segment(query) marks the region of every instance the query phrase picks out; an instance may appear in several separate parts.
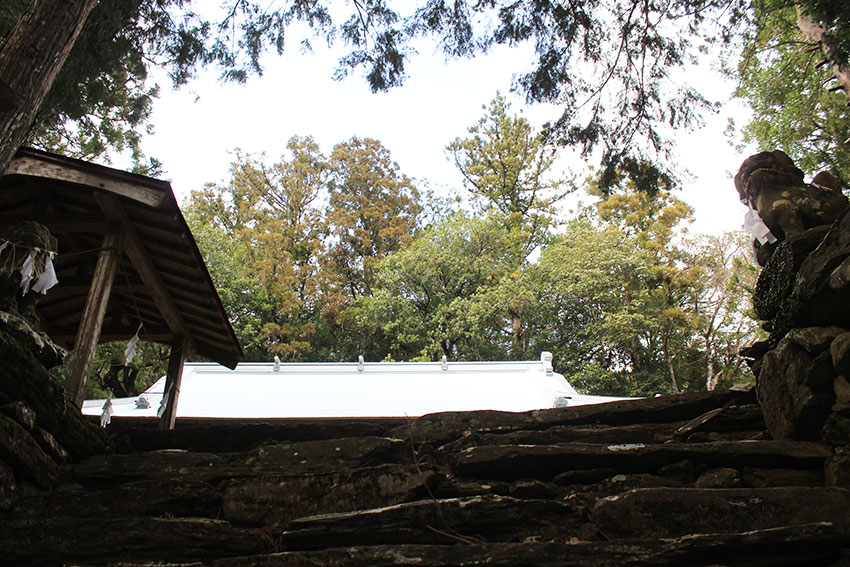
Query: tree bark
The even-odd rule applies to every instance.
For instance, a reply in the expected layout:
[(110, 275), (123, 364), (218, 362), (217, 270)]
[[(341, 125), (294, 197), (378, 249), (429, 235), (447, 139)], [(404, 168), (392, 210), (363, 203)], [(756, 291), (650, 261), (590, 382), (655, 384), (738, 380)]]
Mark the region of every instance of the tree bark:
[(826, 28), (816, 22), (812, 18), (799, 3), (796, 3), (797, 19), (798, 26), (804, 34), (814, 41), (817, 42), (831, 66), (835, 76), (848, 98), (850, 98), (850, 64), (848, 64), (848, 53), (839, 48), (835, 40)]
[(55, 79), (71, 50), (92, 8), (97, 4), (97, 0), (38, 0), (33, 2), (19, 19), (0, 49), (0, 103), (0, 173), (4, 173), (18, 148), (25, 142), (33, 124), (35, 117)]

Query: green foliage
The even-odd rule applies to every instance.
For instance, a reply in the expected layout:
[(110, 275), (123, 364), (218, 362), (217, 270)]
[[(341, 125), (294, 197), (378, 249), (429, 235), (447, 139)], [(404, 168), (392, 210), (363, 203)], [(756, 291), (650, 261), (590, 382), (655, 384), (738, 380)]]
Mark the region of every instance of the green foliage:
[(640, 395), (717, 387), (749, 379), (737, 351), (754, 335), (755, 323), (743, 313), (748, 292), (741, 282), (754, 282), (753, 274), (742, 260), (746, 249), (741, 239), (707, 239), (701, 243), (684, 241), (677, 227), (691, 215), (690, 207), (660, 190), (654, 197), (626, 185), (566, 226), (543, 251), (538, 262), (524, 267), (517, 277), (505, 281), (494, 296), (521, 313), (522, 337), (528, 337), (523, 349), (528, 355), (545, 350), (553, 352), (557, 369), (584, 392), (618, 395)]
[(629, 170), (618, 173), (619, 186), (605, 195), (591, 182), (590, 191), (602, 196), (598, 203), (554, 233), (548, 224), (538, 240), (546, 243), (537, 262), (527, 261), (527, 234), (516, 229), (514, 212), (492, 205), (488, 211), (455, 212), (445, 203), (434, 206), (430, 225), (417, 229), (422, 198), (378, 141), (355, 138), (337, 146), (328, 160), (310, 138), (292, 138), (287, 157), (268, 167), (260, 157), (237, 154), (227, 186), (209, 186), (193, 195), (186, 214), (249, 359), (268, 360), (274, 353), (290, 360), (355, 360), (360, 353), (368, 360), (464, 360), (535, 359), (543, 349), (554, 353), (556, 368), (587, 393), (640, 395), (717, 387), (749, 379), (737, 351), (754, 335), (754, 322), (745, 314), (755, 274), (745, 260), (746, 243), (739, 238), (684, 240), (681, 225), (691, 217), (692, 209), (659, 186), (654, 193), (639, 190)]
[(91, 379), (86, 383), (86, 398), (106, 398), (110, 394), (117, 398), (124, 397), (133, 397), (139, 395), (166, 374), (170, 348), (157, 343), (140, 340), (133, 360), (128, 364), (125, 359), (126, 342), (119, 341), (98, 345), (92, 367)]
[(543, 134), (534, 132), (527, 120), (520, 116), (509, 116), (510, 104), (498, 93), (477, 123), (469, 128), (470, 138), (456, 138), (448, 147), (464, 179), (467, 188), (477, 199), (478, 204), (485, 210), (495, 209), (503, 215), (510, 230), (516, 232), (529, 252), (541, 242), (553, 220), (554, 204), (566, 195), (564, 180), (550, 178), (556, 155), (556, 149), (548, 144)]
[[(38, 114), (29, 143), (47, 150), (84, 159), (102, 158), (108, 161), (110, 152), (130, 151), (135, 163), (148, 166), (140, 147), (141, 138), (148, 130), (147, 122), (158, 88), (147, 85), (148, 68), (155, 47), (170, 33), (167, 10), (183, 4), (182, 0), (117, 0), (99, 3), (95, 6)], [(11, 0), (0, 7), (0, 39), (5, 37), (21, 14), (31, 2), (27, 0)]]
[(486, 292), (518, 265), (518, 247), (503, 227), (503, 219), (494, 214), (479, 218), (472, 218), (460, 211), (439, 224), (431, 226), (405, 248), (389, 256), (377, 265), (375, 295), (362, 299), (363, 317), (381, 331), (388, 340), (388, 355), (395, 360), (439, 360), (442, 355), (454, 360), (493, 360), (507, 357), (503, 336), (504, 316), (488, 299)]
[(374, 139), (355, 137), (334, 147), (331, 159), (333, 176), (329, 186), (328, 228), (331, 239), (326, 265), (333, 273), (352, 298), (371, 295), (375, 264), (389, 254), (399, 249), (410, 240), (417, 225), (417, 218), (422, 209), (418, 202), (419, 193), (407, 176), (401, 174), (397, 164), (391, 160), (389, 151)]
[(315, 204), (329, 177), (330, 166), (312, 139), (293, 137), (286, 146), (291, 156), (268, 168), (257, 158), (237, 153), (237, 161), (231, 165), (231, 182), (226, 186), (207, 185), (202, 191), (193, 192), (185, 213), (212, 275), (247, 357), (257, 360), (269, 359), (273, 353), (292, 360), (302, 359), (312, 349), (311, 338), (315, 331), (314, 314), (319, 309), (318, 298), (319, 287), (317, 257), (322, 246), (323, 218)]
[[(846, 93), (834, 89), (834, 75), (819, 46), (804, 35), (797, 25), (797, 11), (792, 3), (774, 0), (753, 1), (753, 26), (736, 71), (739, 84), (735, 95), (746, 99), (753, 110), (753, 117), (743, 129), (745, 142), (755, 142), (762, 151), (782, 149), (805, 171), (813, 173), (823, 170), (828, 171), (846, 183), (850, 182), (850, 146), (847, 142), (850, 130), (850, 109)], [(846, 2), (830, 7), (829, 3), (820, 3), (823, 10), (836, 9), (835, 17), (850, 21)], [(835, 37), (850, 45), (850, 26), (835, 26)], [(838, 14), (840, 4), (844, 13)]]

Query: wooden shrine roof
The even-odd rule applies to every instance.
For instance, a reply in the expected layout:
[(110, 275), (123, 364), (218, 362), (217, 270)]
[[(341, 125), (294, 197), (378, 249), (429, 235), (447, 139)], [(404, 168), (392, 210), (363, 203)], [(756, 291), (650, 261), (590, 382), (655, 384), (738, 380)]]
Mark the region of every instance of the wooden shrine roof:
[(78, 327), (86, 302), (91, 277), (108, 225), (119, 224), (124, 230), (123, 252), (111, 293), (100, 341), (127, 340), (135, 334), (141, 318), (143, 325), (141, 339), (168, 344), (176, 335), (187, 337), (190, 352), (233, 368), (243, 354), (196, 243), (181, 213), (169, 183), (159, 180), (24, 147), (19, 151), (0, 181), (0, 226), (8, 226), (24, 220), (40, 221), (58, 240), (58, 251), (54, 264), (59, 282), (37, 303), (43, 329), (56, 343), (67, 348), (73, 347)]

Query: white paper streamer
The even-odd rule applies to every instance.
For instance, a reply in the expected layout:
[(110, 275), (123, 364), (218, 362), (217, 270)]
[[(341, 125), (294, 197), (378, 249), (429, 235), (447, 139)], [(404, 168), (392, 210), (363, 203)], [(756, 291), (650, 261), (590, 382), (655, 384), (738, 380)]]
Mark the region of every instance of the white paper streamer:
[(30, 287), (30, 283), (33, 278), (33, 272), (34, 268), (33, 263), (35, 252), (39, 250), (36, 248), (29, 250), (20, 269), (21, 279), (20, 287), (22, 288), (22, 295), (26, 295), (28, 292)]
[(773, 243), (777, 241), (777, 239), (772, 233), (758, 213), (758, 212), (753, 209), (751, 207), (745, 216), (744, 227), (751, 235), (754, 239), (758, 240), (761, 244), (768, 243)]
[(41, 275), (32, 288), (33, 291), (43, 294), (46, 294), (48, 290), (58, 284), (58, 280), (52, 260), (54, 256), (54, 252), (49, 252), (46, 257), (45, 260), (44, 268)]
[(125, 365), (129, 365), (132, 361), (136, 354), (137, 344), (140, 338), (140, 331), (142, 327), (142, 323), (140, 323), (138, 328), (134, 336), (128, 341), (124, 352), (125, 356)]
[(101, 415), (100, 423), (102, 428), (106, 428), (106, 427), (111, 421), (111, 416), (113, 413), (112, 394), (110, 394), (103, 406), (103, 411)]
[(744, 224), (744, 228), (750, 233), (751, 237), (750, 241), (753, 257), (754, 264), (758, 265), (756, 244), (757, 240), (761, 244), (778, 242), (776, 238), (764, 222), (756, 210), (750, 207), (748, 211), (745, 215)]

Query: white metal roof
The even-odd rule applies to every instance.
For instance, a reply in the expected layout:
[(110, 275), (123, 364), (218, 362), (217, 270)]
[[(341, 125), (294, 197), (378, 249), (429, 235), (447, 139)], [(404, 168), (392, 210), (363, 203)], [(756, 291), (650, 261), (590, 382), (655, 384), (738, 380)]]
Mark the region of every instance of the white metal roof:
[[(416, 417), (430, 413), (450, 411), (496, 410), (517, 412), (561, 406), (605, 402), (616, 398), (579, 395), (561, 375), (552, 371), (550, 354), (544, 353), (540, 361), (411, 363), (240, 363), (234, 371), (215, 363), (185, 363), (177, 409), (177, 417), (227, 418), (328, 418), (351, 417)], [(112, 399), (112, 416), (156, 417), (163, 395), (166, 378), (162, 378), (138, 398)], [(105, 400), (86, 400), (82, 413), (89, 415), (101, 415)]]

